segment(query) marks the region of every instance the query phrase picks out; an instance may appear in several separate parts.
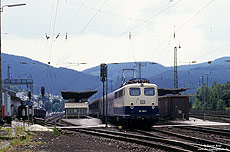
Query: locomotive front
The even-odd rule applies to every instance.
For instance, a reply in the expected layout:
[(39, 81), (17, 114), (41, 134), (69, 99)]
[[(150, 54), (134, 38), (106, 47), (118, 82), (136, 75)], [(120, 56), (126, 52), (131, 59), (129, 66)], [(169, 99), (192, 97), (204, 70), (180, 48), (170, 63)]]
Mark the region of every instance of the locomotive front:
[(134, 84), (131, 84), (126, 86), (124, 90), (125, 95), (124, 98), (125, 115), (129, 115), (128, 121), (132, 124), (134, 123), (136, 124), (153, 125), (157, 121), (159, 116), (158, 101), (158, 92), (157, 87), (155, 84), (143, 83), (138, 83)]

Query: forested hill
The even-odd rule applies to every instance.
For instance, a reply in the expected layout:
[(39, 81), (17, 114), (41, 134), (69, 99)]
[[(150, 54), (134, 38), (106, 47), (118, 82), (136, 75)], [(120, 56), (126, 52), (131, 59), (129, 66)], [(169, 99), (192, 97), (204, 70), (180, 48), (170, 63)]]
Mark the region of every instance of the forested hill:
[[(40, 90), (41, 86), (45, 86), (46, 93), (51, 93), (56, 95), (60, 95), (61, 94), (61, 90), (84, 91), (89, 90), (93, 90), (98, 86), (100, 81), (99, 82), (98, 77), (66, 68), (56, 68), (40, 62), (32, 60), (28, 58), (20, 56), (16, 56), (2, 53), (2, 68), (3, 78), (4, 80), (7, 76), (7, 68), (9, 64), (10, 68), (10, 74), (11, 78), (16, 79), (33, 79), (34, 83), (34, 93), (36, 94), (40, 94)], [(25, 88), (25, 86), (21, 85), (23, 86), (19, 86), (17, 87)]]
[[(196, 64), (192, 64), (188, 65), (178, 66), (178, 81), (179, 87), (189, 87), (188, 93), (194, 94), (196, 90), (202, 82), (202, 76), (203, 78), (203, 83), (207, 85), (207, 76), (208, 78), (208, 82), (209, 86), (213, 84), (216, 80), (217, 83), (223, 84), (230, 80), (230, 62), (226, 62), (230, 59), (230, 57), (225, 57), (214, 60), (211, 64), (207, 62)], [(173, 88), (174, 82), (174, 71), (173, 67), (166, 67), (159, 64), (151, 64), (151, 62), (140, 62), (143, 64), (142, 69), (142, 77), (149, 79), (153, 83), (157, 84), (161, 88)], [(109, 90), (115, 90), (121, 85), (122, 69), (132, 68), (135, 69), (136, 77), (138, 77), (138, 66), (134, 61), (133, 63), (129, 63), (109, 64), (108, 67), (108, 71), (109, 79), (113, 80), (109, 84)], [(99, 75), (99, 66), (91, 68), (83, 71), (83, 72), (94, 75)], [(130, 78), (132, 74), (130, 72), (126, 72), (124, 75), (126, 79)], [(112, 88), (111, 86), (112, 83)]]
[[(32, 78), (34, 82), (34, 94), (40, 94), (40, 90), (41, 86), (45, 86), (46, 92), (58, 95), (60, 95), (61, 90), (83, 91), (90, 90), (98, 90), (98, 96), (101, 96), (101, 83), (99, 78), (100, 66), (92, 67), (94, 68), (87, 69), (82, 72), (77, 71), (65, 68), (56, 68), (40, 62), (32, 60), (28, 58), (24, 57), (5, 54), (2, 54), (2, 63), (3, 79), (7, 77), (7, 66), (10, 65), (10, 72), (11, 78), (18, 79)], [(208, 64), (207, 62), (196, 64), (180, 66), (178, 68), (178, 77), (179, 87), (187, 87), (191, 88), (188, 93), (194, 93), (199, 86), (199, 82), (201, 83), (201, 78), (203, 75), (203, 83), (207, 84), (207, 76), (209, 87), (215, 81), (218, 83), (223, 84), (230, 80), (230, 62), (225, 62), (230, 59), (230, 57), (224, 57), (215, 60)], [(151, 82), (157, 84), (161, 88), (173, 88), (173, 84), (174, 74), (173, 67), (166, 67), (162, 65), (158, 64), (153, 64), (150, 62), (141, 62), (143, 66), (142, 67), (142, 77), (145, 78), (150, 79)], [(108, 66), (108, 75), (109, 83), (108, 85), (109, 91), (117, 89), (121, 85), (122, 69), (135, 69), (135, 76), (138, 77), (138, 72), (139, 68), (137, 63), (133, 62), (128, 63), (110, 64)], [(133, 76), (131, 72), (126, 71), (123, 75), (127, 81), (129, 79)], [(205, 74), (210, 73), (209, 76)]]

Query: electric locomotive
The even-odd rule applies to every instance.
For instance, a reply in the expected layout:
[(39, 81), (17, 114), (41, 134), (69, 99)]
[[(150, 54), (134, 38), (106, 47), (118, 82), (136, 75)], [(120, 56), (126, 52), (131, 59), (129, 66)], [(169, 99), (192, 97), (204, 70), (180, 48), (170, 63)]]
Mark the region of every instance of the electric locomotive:
[[(158, 99), (158, 92), (157, 85), (149, 83), (149, 80), (137, 79), (133, 79), (127, 82), (129, 83), (124, 84), (117, 90), (107, 95), (108, 100), (107, 101), (107, 109), (104, 103), (104, 108), (103, 107), (103, 98), (96, 99), (89, 104), (89, 115), (96, 117), (103, 118), (103, 114), (105, 115), (108, 108), (107, 116), (109, 121), (118, 125), (133, 127), (150, 126), (154, 125), (157, 120), (159, 116)], [(104, 109), (104, 113), (103, 113), (103, 109)]]

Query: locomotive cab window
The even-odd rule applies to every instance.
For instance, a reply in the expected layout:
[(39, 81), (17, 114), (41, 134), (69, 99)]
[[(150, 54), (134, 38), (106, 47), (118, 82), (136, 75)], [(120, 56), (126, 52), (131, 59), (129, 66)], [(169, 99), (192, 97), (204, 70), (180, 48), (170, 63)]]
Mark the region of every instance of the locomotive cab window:
[(131, 88), (129, 89), (130, 93), (130, 96), (139, 96), (141, 92), (140, 93), (140, 88)]
[(122, 90), (115, 92), (115, 99), (123, 96), (123, 88)]
[(155, 94), (155, 89), (153, 88), (145, 88), (144, 91), (144, 95), (147, 96), (154, 96)]

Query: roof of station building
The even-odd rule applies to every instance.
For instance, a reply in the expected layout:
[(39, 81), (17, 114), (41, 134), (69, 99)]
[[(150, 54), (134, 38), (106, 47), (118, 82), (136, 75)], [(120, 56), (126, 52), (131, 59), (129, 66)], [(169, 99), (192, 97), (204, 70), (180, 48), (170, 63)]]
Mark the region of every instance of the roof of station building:
[(163, 96), (169, 94), (174, 94), (172, 95), (177, 94), (181, 94), (179, 93), (187, 90), (190, 88), (172, 88), (174, 89), (168, 88), (158, 88), (158, 94), (159, 96)]
[(85, 91), (81, 92), (71, 91), (61, 91), (61, 92), (63, 99), (67, 99), (65, 100), (71, 99), (75, 99), (75, 101), (78, 101), (82, 99), (87, 99), (97, 92), (98, 91)]

